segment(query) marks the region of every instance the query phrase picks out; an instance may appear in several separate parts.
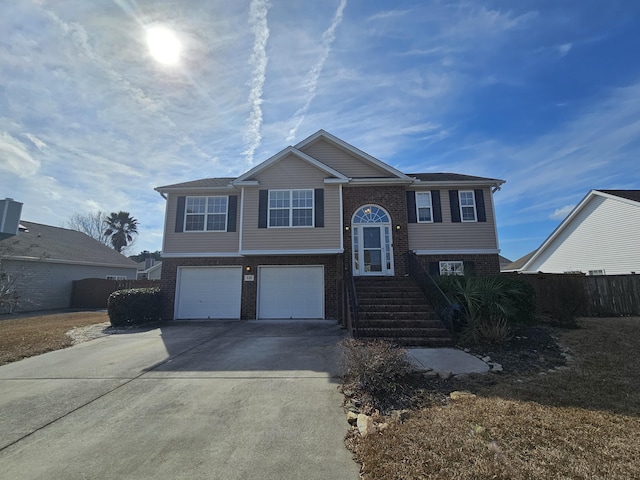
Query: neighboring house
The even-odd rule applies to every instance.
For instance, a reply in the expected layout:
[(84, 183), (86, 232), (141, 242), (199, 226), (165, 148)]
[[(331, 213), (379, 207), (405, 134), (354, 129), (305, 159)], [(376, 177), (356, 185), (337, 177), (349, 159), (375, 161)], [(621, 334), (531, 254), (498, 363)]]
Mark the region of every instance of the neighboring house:
[(591, 190), (539, 248), (512, 263), (503, 270), (525, 273), (582, 273), (590, 275), (611, 275), (640, 273), (640, 190)]
[(138, 263), (137, 279), (160, 280), (161, 276), (162, 262), (157, 261), (151, 257), (147, 259)]
[(405, 253), (413, 250), (432, 273), (459, 273), (472, 268), (479, 274), (499, 273), (499, 253), (492, 195), (504, 181), (495, 179), (448, 173), (405, 174), (321, 129), (294, 147), (290, 146), (237, 178), (209, 178), (155, 188), (167, 201), (163, 249), (162, 286), (165, 297), (165, 317), (173, 318), (339, 318), (344, 285), (343, 269), (349, 269), (356, 276), (405, 276)]
[(21, 221), (18, 234), (0, 241), (0, 262), (2, 271), (10, 278), (19, 296), (17, 311), (24, 311), (65, 308), (70, 306), (72, 286), (72, 281), (88, 278), (119, 279), (135, 279), (137, 266), (135, 262), (127, 258), (83, 233), (73, 230), (25, 221)]
[(512, 264), (510, 263), (514, 263), (512, 261), (501, 255), (500, 254), (499, 259), (500, 269), (503, 270), (506, 266)]

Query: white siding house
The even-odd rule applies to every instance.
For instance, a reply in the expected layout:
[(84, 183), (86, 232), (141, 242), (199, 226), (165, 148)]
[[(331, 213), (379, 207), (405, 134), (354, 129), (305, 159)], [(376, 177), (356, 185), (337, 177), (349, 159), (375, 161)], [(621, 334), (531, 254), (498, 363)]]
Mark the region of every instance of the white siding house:
[(580, 272), (591, 275), (612, 275), (640, 273), (640, 190), (591, 190), (558, 227), (535, 252), (505, 268), (503, 271), (518, 271), (524, 273), (557, 273)]

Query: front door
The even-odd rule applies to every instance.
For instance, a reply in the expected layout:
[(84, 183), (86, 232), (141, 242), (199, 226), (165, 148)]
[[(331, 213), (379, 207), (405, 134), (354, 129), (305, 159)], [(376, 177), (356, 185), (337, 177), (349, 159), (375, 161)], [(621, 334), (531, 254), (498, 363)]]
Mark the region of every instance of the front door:
[(391, 223), (388, 213), (382, 208), (375, 205), (365, 205), (356, 211), (352, 218), (352, 245), (353, 275), (358, 276), (368, 275), (393, 276), (393, 261)]

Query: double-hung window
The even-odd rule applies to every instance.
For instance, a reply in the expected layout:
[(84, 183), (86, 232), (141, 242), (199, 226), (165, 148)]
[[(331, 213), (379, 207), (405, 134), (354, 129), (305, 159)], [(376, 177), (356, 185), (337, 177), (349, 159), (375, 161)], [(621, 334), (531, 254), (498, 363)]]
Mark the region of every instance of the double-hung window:
[(269, 227), (313, 227), (313, 209), (314, 191), (311, 189), (307, 190), (269, 190), (269, 218), (268, 223)]
[(416, 201), (417, 219), (418, 223), (422, 223), (433, 222), (432, 201), (430, 192), (416, 192)]
[(186, 197), (185, 220), (185, 226), (184, 231), (227, 231), (228, 196), (214, 196), (212, 197)]
[(462, 222), (476, 222), (477, 218), (474, 191), (459, 191), (459, 198), (461, 218)]

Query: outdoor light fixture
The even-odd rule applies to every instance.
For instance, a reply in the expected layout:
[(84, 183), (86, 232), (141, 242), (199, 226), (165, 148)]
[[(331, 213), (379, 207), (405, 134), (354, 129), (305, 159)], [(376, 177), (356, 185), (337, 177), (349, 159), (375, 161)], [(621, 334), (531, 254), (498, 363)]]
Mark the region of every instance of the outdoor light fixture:
[(345, 231), (349, 231), (350, 230), (350, 226), (348, 225), (345, 226)]
[(252, 269), (251, 266), (247, 266), (246, 265), (245, 270), (247, 273), (251, 272)]
[(401, 230), (401, 225), (396, 225), (396, 227), (395, 227), (397, 231)]

